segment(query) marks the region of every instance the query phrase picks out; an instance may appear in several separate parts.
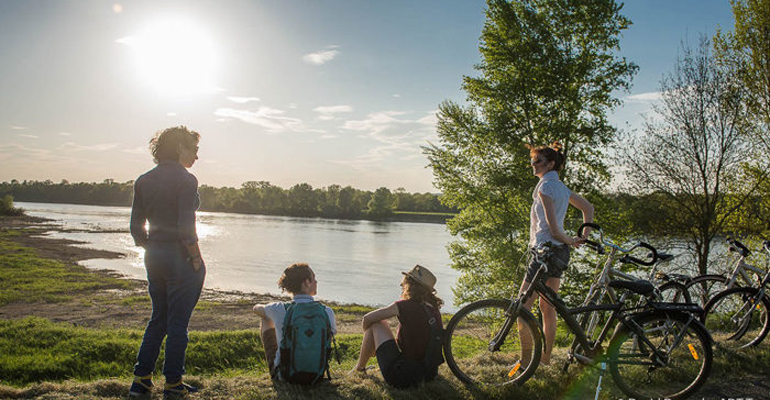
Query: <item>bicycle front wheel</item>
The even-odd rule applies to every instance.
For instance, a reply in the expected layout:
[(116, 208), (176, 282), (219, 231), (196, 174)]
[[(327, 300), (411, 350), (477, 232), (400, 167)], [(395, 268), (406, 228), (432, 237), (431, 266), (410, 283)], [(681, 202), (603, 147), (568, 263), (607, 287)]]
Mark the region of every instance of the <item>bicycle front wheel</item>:
[(705, 328), (688, 314), (677, 313), (652, 312), (635, 318), (632, 323), (642, 328), (638, 331), (623, 325), (611, 342), (609, 352), (609, 366), (615, 382), (620, 389), (630, 397), (639, 398), (683, 399), (689, 396), (700, 388), (710, 373), (713, 355), (710, 338)]
[[(521, 310), (517, 319), (511, 319), (505, 314), (511, 303), (510, 300), (487, 299), (469, 304), (456, 313), (447, 325), (444, 351), (447, 364), (454, 374), (464, 383), (478, 385), (502, 385), (523, 383), (534, 373), (540, 361), (542, 342), (538, 323), (531, 313), (525, 310)], [(511, 327), (506, 336), (500, 339), (500, 334), (506, 324)], [(502, 343), (498, 349), (490, 348), (494, 338)]]
[(770, 301), (766, 296), (760, 297), (756, 288), (743, 288), (729, 289), (718, 294), (707, 303), (702, 321), (711, 334), (717, 346), (723, 349), (736, 349), (759, 345), (770, 329), (770, 322), (768, 318), (768, 311), (770, 307)]

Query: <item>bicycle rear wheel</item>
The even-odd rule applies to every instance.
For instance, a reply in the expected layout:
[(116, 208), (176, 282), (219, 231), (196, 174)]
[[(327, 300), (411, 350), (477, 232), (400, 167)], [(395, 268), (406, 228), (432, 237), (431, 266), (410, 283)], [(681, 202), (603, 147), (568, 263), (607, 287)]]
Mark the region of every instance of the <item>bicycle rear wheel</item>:
[(691, 303), (692, 301), (690, 294), (686, 286), (678, 282), (671, 281), (664, 284), (659, 287), (659, 291), (661, 295), (661, 301), (671, 303)]
[(447, 364), (458, 379), (467, 384), (490, 385), (504, 385), (525, 382), (535, 371), (539, 363), (542, 349), (542, 341), (539, 326), (530, 312), (521, 309), (517, 320), (509, 321), (510, 329), (499, 349), (495, 351), (490, 351), (490, 343), (501, 330), (509, 318), (505, 313), (511, 303), (510, 300), (487, 299), (469, 304), (456, 313), (447, 325), (444, 352)]
[(727, 278), (721, 275), (702, 275), (694, 278), (688, 282), (687, 281), (686, 287), (690, 293), (693, 302), (694, 302), (705, 308), (705, 306), (712, 297), (726, 289)]
[(707, 303), (702, 321), (711, 334), (718, 347), (725, 349), (736, 349), (759, 345), (770, 329), (770, 322), (768, 318), (768, 310), (770, 310), (770, 300), (765, 296), (758, 299), (758, 289), (745, 287), (729, 289), (718, 294)]
[[(618, 387), (631, 398), (653, 398), (684, 399), (699, 389), (710, 374), (713, 356), (710, 337), (704, 326), (688, 314), (678, 313), (651, 312), (634, 318), (633, 322), (641, 327), (642, 335), (626, 326), (622, 326), (612, 340), (609, 351), (609, 368)], [(660, 358), (653, 352), (653, 348), (659, 352)]]

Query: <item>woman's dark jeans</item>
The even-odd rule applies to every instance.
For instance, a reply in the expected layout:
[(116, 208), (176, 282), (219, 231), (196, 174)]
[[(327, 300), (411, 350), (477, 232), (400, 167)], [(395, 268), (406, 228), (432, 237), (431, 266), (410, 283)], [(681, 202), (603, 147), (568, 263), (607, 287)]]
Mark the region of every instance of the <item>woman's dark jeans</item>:
[(200, 296), (205, 276), (205, 265), (195, 272), (191, 262), (187, 261), (187, 253), (181, 242), (149, 242), (146, 247), (145, 256), (145, 264), (149, 283), (148, 287), (153, 309), (151, 319), (147, 325), (134, 370), (134, 375), (143, 376), (151, 374), (154, 370), (163, 339), (167, 336), (163, 372), (168, 383), (178, 382), (184, 373), (185, 354), (188, 341), (188, 324), (194, 309)]

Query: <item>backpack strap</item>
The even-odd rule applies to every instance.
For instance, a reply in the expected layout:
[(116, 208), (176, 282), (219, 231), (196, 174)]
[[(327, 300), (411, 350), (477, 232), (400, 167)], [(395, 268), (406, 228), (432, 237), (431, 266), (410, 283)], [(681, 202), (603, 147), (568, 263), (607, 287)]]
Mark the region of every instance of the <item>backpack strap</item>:
[(428, 306), (423, 303), (421, 305), (426, 314), (428, 319), (428, 323), (431, 329), (438, 329), (437, 322), (436, 318), (432, 315)]

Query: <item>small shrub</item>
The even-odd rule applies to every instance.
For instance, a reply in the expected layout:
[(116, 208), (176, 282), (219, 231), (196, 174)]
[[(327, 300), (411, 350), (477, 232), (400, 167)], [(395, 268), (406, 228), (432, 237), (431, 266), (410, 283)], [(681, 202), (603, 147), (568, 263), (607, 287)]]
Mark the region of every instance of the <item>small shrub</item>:
[(7, 216), (16, 216), (23, 215), (23, 209), (19, 208), (15, 208), (13, 205), (13, 197), (10, 195), (6, 195), (0, 199), (0, 215)]

